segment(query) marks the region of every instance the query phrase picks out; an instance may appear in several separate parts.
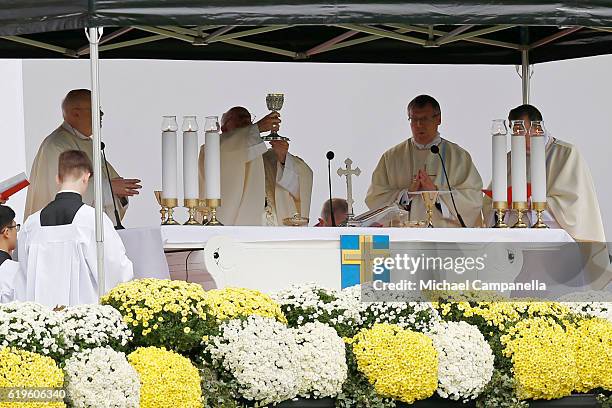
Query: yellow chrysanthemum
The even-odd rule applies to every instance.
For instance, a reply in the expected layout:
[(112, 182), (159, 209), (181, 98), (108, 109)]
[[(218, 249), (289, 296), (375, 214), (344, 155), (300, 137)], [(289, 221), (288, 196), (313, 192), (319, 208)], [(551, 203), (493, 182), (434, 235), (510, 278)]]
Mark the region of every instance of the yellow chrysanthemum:
[(404, 329), (396, 325), (384, 324), (376, 324), (370, 329), (363, 330), (350, 341), (359, 369), (374, 387), (378, 394), (408, 403), (427, 398), (433, 395), (437, 388), (438, 356), (431, 339), (423, 334)]
[(141, 386), (140, 395), (140, 408), (201, 408), (201, 398), (200, 377), (197, 369), (190, 360), (174, 352), (155, 347), (137, 348), (128, 357), (128, 361), (139, 374)]
[(225, 288), (223, 289), (216, 289), (206, 292), (206, 298), (205, 303), (209, 308), (212, 315), (219, 320), (230, 319), (238, 317), (246, 317), (252, 315), (273, 318), (283, 323), (287, 321), (279, 306), (271, 297), (256, 290), (241, 288)]
[[(0, 388), (22, 388), (31, 389), (35, 388), (56, 389), (60, 390), (63, 388), (64, 378), (63, 372), (51, 358), (34, 353), (14, 348), (4, 347), (0, 349)], [(31, 408), (56, 408), (65, 407), (64, 402), (0, 402), (0, 408), (12, 408), (16, 407)]]
[(578, 382), (576, 387), (576, 391), (581, 392), (587, 392), (596, 388), (603, 388), (608, 390), (612, 390), (612, 323), (606, 319), (594, 318), (579, 322), (576, 328), (570, 332), (573, 335), (576, 348), (576, 362), (578, 373)]
[(501, 341), (504, 346), (504, 356), (512, 358), (514, 376), (517, 384), (517, 394), (522, 399), (555, 399), (570, 395), (578, 380), (574, 339), (565, 329), (552, 318), (548, 317), (536, 317), (518, 322), (515, 326), (509, 329), (507, 334), (501, 337)]

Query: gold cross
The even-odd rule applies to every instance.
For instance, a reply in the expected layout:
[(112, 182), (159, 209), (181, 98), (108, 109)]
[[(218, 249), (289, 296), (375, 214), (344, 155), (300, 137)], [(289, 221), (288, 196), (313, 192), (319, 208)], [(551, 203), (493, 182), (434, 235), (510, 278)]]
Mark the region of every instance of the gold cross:
[(389, 249), (375, 249), (373, 246), (373, 237), (370, 235), (361, 235), (359, 238), (359, 249), (346, 249), (342, 250), (342, 264), (360, 264), (360, 283), (371, 282), (373, 279), (373, 267), (374, 259), (382, 257), (389, 257)]

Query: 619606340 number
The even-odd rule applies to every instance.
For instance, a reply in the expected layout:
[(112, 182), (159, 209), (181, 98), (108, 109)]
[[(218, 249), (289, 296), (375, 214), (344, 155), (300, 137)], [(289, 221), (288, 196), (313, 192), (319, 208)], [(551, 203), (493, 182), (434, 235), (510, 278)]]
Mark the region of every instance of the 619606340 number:
[(0, 402), (36, 402), (40, 403), (49, 402), (63, 402), (66, 395), (65, 389), (59, 388), (54, 388), (34, 387), (30, 388), (22, 387), (0, 387)]

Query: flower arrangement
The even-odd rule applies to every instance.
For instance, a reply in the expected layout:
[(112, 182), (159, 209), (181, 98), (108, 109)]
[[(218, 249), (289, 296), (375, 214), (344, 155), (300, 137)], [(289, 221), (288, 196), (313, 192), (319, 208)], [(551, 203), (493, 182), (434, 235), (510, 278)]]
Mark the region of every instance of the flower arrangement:
[(73, 408), (86, 408), (103, 406), (107, 408), (138, 408), (140, 401), (140, 386), (139, 377), (135, 370), (128, 362), (124, 353), (115, 351), (110, 348), (92, 348), (75, 354), (66, 361), (65, 371), (66, 377), (66, 390), (67, 400)]
[(256, 290), (243, 288), (225, 288), (223, 289), (214, 289), (206, 292), (205, 304), (209, 307), (211, 314), (219, 321), (254, 315), (272, 318), (286, 324), (286, 319), (279, 306), (271, 297)]
[[(0, 388), (10, 388), (15, 387), (26, 388), (41, 388), (62, 390), (64, 379), (64, 375), (61, 369), (57, 365), (54, 360), (49, 357), (23, 350), (11, 347), (2, 347), (0, 350)], [(62, 396), (64, 395), (58, 394), (53, 390), (49, 390), (54, 394), (48, 396), (57, 401), (51, 402), (22, 402), (0, 401), (0, 408), (11, 408), (17, 406), (25, 408), (32, 408), (36, 407), (55, 408), (65, 407)]]
[(186, 282), (155, 279), (144, 279), (132, 281), (118, 285), (102, 298), (102, 303), (112, 306), (120, 312), (124, 321), (133, 332), (135, 346), (161, 346), (181, 352), (186, 352), (200, 345), (202, 338), (210, 333), (215, 324), (208, 314), (205, 302), (206, 294), (200, 285)]
[(354, 337), (348, 341), (356, 358), (358, 368), (366, 377), (379, 395), (396, 399), (410, 404), (417, 400), (428, 398), (436, 391), (438, 384), (438, 354), (433, 345), (431, 338), (423, 334), (404, 329), (398, 326), (387, 324), (375, 324), (372, 328), (363, 330)]
[(304, 324), (316, 321), (330, 325), (342, 336), (353, 336), (361, 323), (360, 311), (365, 307), (360, 298), (360, 287), (358, 286), (340, 291), (325, 288), (313, 283), (294, 285), (271, 296), (279, 303), (290, 327), (298, 327)]
[(321, 398), (326, 397), (334, 397), (341, 392), (343, 384), (347, 377), (347, 367), (345, 345), (334, 329), (320, 322), (306, 324), (296, 329), (296, 337), (299, 348), (299, 360), (300, 382), (298, 394), (303, 397)]
[(564, 295), (557, 300), (561, 302), (573, 312), (577, 314), (589, 317), (597, 317), (606, 319), (612, 323), (612, 293), (603, 291), (588, 291), (584, 292), (580, 292)]
[(0, 305), (0, 347), (10, 346), (37, 353), (50, 356), (57, 359), (61, 359), (64, 353), (64, 339), (61, 327), (61, 320), (57, 314), (44, 306), (30, 302), (13, 302), (8, 304)]
[(491, 380), (494, 369), (494, 358), (491, 348), (478, 328), (465, 322), (444, 322), (434, 326), (429, 334), (438, 353), (439, 358), (438, 371), (438, 386), (437, 393), (442, 397), (465, 402), (476, 398), (480, 395)]
[(237, 393), (245, 399), (256, 403), (260, 406), (284, 401), (293, 398), (298, 394), (301, 381), (300, 377), (299, 350), (295, 332), (276, 320), (255, 315), (242, 320), (238, 319), (227, 321), (220, 326), (220, 335), (211, 337), (205, 351), (211, 360), (214, 367), (232, 377)]
[(612, 391), (612, 322), (599, 318), (593, 318), (578, 322), (576, 328), (572, 333), (574, 338), (576, 349), (576, 362), (578, 373), (578, 381), (575, 389), (579, 392), (587, 392), (597, 388), (601, 388)]
[(201, 398), (200, 379), (198, 369), (186, 358), (174, 352), (155, 347), (146, 347), (137, 349), (128, 356), (128, 360), (140, 377), (140, 408), (201, 408)]
[(60, 312), (61, 319), (61, 326), (64, 334), (67, 351), (78, 352), (84, 349), (102, 347), (109, 347), (115, 350), (125, 350), (132, 337), (131, 331), (123, 321), (120, 313), (113, 307), (106, 305), (93, 305), (81, 305), (68, 308)]
[(511, 358), (513, 371), (517, 385), (517, 394), (522, 399), (555, 399), (570, 395), (576, 384), (578, 377), (575, 348), (573, 336), (569, 335), (564, 327), (551, 317), (536, 317), (520, 321), (508, 330), (507, 334), (501, 336), (501, 342), (504, 347), (504, 355)]

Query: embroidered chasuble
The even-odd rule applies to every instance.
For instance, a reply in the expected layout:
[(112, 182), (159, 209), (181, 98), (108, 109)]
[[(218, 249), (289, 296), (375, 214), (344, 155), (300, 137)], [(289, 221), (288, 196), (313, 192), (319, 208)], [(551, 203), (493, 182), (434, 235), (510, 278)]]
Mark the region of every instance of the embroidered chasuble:
[[(408, 195), (407, 193), (419, 169), (425, 169), (439, 190), (448, 190), (448, 184), (444, 174), (439, 156), (429, 150), (430, 145), (418, 147), (412, 137), (385, 152), (374, 171), (365, 202), (371, 210), (394, 204), (400, 204), (409, 209), (411, 220), (418, 221), (426, 219), (426, 210), (422, 197), (418, 195)], [(457, 208), (468, 227), (480, 227), (482, 222), (482, 180), (472, 161), (470, 154), (458, 145), (440, 137), (437, 145), (444, 159)], [(435, 227), (460, 227), (450, 194), (440, 194), (438, 198), (441, 209), (433, 209), (433, 223)]]
[[(59, 155), (63, 152), (69, 150), (79, 150), (85, 152), (93, 164), (93, 146), (91, 138), (84, 136), (73, 129), (65, 122), (43, 141), (34, 160), (29, 177), (30, 184), (28, 188), (24, 218), (42, 209), (53, 200), (59, 188), (56, 182), (56, 177), (58, 170)], [(103, 181), (102, 182), (104, 211), (111, 220), (115, 219), (114, 213), (113, 198), (111, 194), (105, 166), (103, 161), (102, 170)], [(94, 207), (94, 183), (90, 181), (87, 192), (83, 195), (83, 203)], [(125, 215), (127, 204), (123, 206), (122, 199), (115, 197), (115, 201), (121, 218)], [(111, 179), (120, 177), (109, 162), (108, 167)]]

